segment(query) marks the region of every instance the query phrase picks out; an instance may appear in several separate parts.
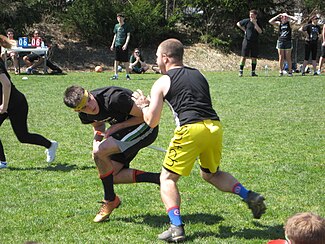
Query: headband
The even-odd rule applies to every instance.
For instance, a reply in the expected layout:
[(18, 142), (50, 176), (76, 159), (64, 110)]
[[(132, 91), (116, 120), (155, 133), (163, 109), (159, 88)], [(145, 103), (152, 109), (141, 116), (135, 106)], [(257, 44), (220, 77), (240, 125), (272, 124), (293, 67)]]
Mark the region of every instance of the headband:
[(89, 94), (87, 90), (84, 90), (84, 94), (80, 102), (74, 109), (75, 111), (79, 111), (80, 110), (86, 105), (88, 100)]

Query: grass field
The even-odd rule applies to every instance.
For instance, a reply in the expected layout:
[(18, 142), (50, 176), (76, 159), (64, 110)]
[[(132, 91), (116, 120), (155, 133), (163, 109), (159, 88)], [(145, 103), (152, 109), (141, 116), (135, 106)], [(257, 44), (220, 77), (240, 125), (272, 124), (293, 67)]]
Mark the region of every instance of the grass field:
[[(209, 81), (214, 105), (224, 126), (224, 144), (222, 169), (230, 172), (248, 188), (261, 193), (265, 196), (268, 209), (266, 214), (259, 220), (254, 220), (250, 212), (238, 196), (219, 192), (199, 178), (199, 169), (196, 165), (190, 177), (182, 177), (179, 183), (182, 199), (182, 216), (186, 226), (187, 243), (265, 243), (271, 239), (283, 238), (283, 224), (288, 217), (298, 212), (311, 211), (325, 217), (325, 151), (325, 76), (315, 77), (310, 76), (278, 77), (276, 73), (269, 73), (267, 77), (262, 74), (258, 77), (238, 77), (236, 72), (225, 73), (204, 73)], [(63, 92), (69, 85), (78, 84), (90, 89), (112, 85), (124, 86), (133, 90), (139, 88), (148, 93), (153, 82), (159, 75), (151, 74), (133, 75), (131, 82), (124, 79), (113, 81), (108, 80), (110, 73), (72, 73), (60, 76), (32, 75), (28, 80), (21, 80), (22, 76), (12, 76), (13, 82), (26, 96), (29, 102), (29, 127), (31, 132), (38, 132), (51, 139), (58, 140), (59, 146), (56, 161), (49, 167), (45, 161), (44, 148), (19, 143), (13, 133), (9, 121), (5, 121), (0, 130), (0, 136), (6, 152), (9, 168), (0, 170), (0, 244), (30, 242), (49, 243), (159, 243), (156, 238), (158, 234), (167, 228), (168, 220), (157, 187), (149, 184), (117, 185), (115, 189), (122, 199), (122, 206), (114, 212), (108, 222), (97, 224), (91, 221), (101, 205), (96, 202), (102, 199), (102, 186), (91, 158), (92, 138), (92, 128), (81, 124), (76, 114), (63, 104)], [(147, 148), (141, 151), (131, 165), (135, 168), (151, 171), (160, 171), (163, 158), (163, 153)], [(154, 145), (166, 148), (175, 127), (170, 112), (165, 106), (160, 128), (160, 133)]]

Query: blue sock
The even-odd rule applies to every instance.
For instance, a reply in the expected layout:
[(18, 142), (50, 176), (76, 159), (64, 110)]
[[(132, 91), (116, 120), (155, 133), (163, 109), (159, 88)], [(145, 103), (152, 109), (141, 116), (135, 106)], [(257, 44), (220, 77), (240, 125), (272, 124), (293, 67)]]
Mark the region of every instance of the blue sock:
[(249, 190), (248, 190), (238, 182), (238, 183), (235, 184), (232, 191), (234, 191), (232, 192), (240, 196), (241, 198), (246, 199), (247, 199), (248, 194)]
[(176, 225), (174, 226), (178, 226), (182, 225), (182, 221), (179, 208), (180, 207), (177, 206), (173, 207), (167, 210), (168, 214), (168, 215), (170, 219), (171, 224)]

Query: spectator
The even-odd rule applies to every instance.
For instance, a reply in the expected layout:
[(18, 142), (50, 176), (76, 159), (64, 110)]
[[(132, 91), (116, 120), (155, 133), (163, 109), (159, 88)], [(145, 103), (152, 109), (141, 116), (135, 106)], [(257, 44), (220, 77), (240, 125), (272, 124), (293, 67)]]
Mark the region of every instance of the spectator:
[[(10, 77), (5, 67), (4, 61), (0, 57), (0, 127), (6, 119), (9, 119), (14, 132), (16, 136), (21, 143), (26, 143), (46, 147), (45, 151), (47, 156), (46, 162), (51, 163), (55, 158), (56, 152), (58, 145), (57, 141), (52, 141), (47, 139), (41, 135), (29, 132), (28, 129), (27, 119), (28, 113), (28, 104), (26, 98), (14, 85), (11, 81)], [(7, 168), (8, 164), (7, 164), (3, 146), (0, 140), (0, 169)], [(10, 40), (1, 35), (0, 42), (1, 46), (6, 48), (10, 48), (13, 44)]]
[(305, 73), (305, 69), (308, 63), (308, 61), (311, 54), (311, 56), (313, 69), (314, 71), (314, 75), (317, 75), (316, 62), (318, 43), (319, 36), (321, 33), (321, 28), (317, 23), (319, 18), (317, 16), (313, 16), (307, 25), (302, 26), (302, 27), (298, 30), (306, 33), (305, 46), (305, 55), (303, 64), (302, 69), (302, 74), (304, 77)]
[(279, 75), (283, 77), (284, 61), (285, 60), (286, 60), (288, 64), (288, 76), (292, 77), (292, 62), (291, 55), (293, 46), (292, 39), (292, 31), (290, 23), (295, 21), (297, 20), (295, 17), (291, 16), (286, 13), (281, 13), (270, 19), (269, 22), (271, 24), (279, 27), (279, 32), (278, 39), (276, 47), (278, 49), (279, 61)]
[(149, 68), (149, 67), (145, 62), (141, 54), (139, 49), (137, 48), (135, 48), (133, 53), (130, 57), (130, 62), (129, 60), (130, 66), (129, 65), (131, 72), (137, 73), (138, 74), (145, 73)]
[[(23, 57), (25, 64), (29, 67), (25, 70), (27, 74), (32, 74), (37, 73), (36, 68), (44, 64), (44, 51), (38, 51), (36, 50)], [(52, 70), (51, 74), (62, 74), (63, 72), (61, 68), (48, 59), (46, 61), (46, 66), (50, 68)], [(33, 38), (41, 38), (42, 45), (46, 44), (46, 45), (49, 49), (48, 53), (49, 52), (51, 51), (52, 45), (50, 41), (44, 39), (44, 41), (40, 36), (40, 32), (36, 29), (33, 34)]]
[(325, 219), (313, 213), (307, 212), (299, 213), (292, 216), (288, 219), (284, 227), (285, 231), (285, 235), (287, 240), (273, 240), (268, 242), (268, 244), (325, 244)]
[(322, 71), (322, 67), (325, 60), (325, 23), (323, 26), (322, 35), (322, 39), (321, 54), (319, 62), (319, 67), (318, 74), (320, 75)]
[(258, 51), (258, 37), (262, 32), (261, 26), (258, 22), (257, 17), (257, 11), (255, 10), (250, 10), (249, 14), (249, 18), (244, 19), (238, 22), (237, 21), (237, 26), (245, 33), (243, 41), (242, 46), (240, 65), (239, 76), (243, 76), (243, 71), (246, 60), (247, 57), (251, 56), (252, 62), (252, 67), (251, 76), (258, 76), (255, 72), (256, 67), (257, 63)]
[(163, 75), (153, 84), (150, 94), (150, 99), (143, 95), (142, 91), (138, 90), (133, 93), (133, 99), (138, 107), (142, 109), (144, 121), (152, 128), (158, 125), (162, 112), (164, 101), (169, 105), (174, 115), (176, 126), (173, 137), (170, 142), (165, 157), (160, 177), (160, 187), (161, 197), (170, 220), (171, 225), (170, 228), (159, 235), (157, 239), (173, 242), (183, 241), (186, 237), (180, 211), (181, 197), (177, 185), (177, 183), (181, 176), (188, 176), (192, 169), (197, 158), (199, 164), (201, 177), (217, 189), (224, 192), (230, 192), (241, 197), (252, 211), (253, 217), (259, 219), (265, 212), (266, 208), (263, 196), (247, 189), (235, 178), (229, 173), (221, 170), (220, 166), (222, 146), (222, 136), (223, 132), (219, 117), (212, 106), (211, 98), (208, 81), (197, 69), (184, 66), (183, 61), (184, 48), (182, 43), (176, 39), (169, 39), (162, 42), (158, 47), (157, 52), (157, 63)]
[(130, 73), (129, 64), (128, 44), (130, 40), (130, 36), (131, 28), (128, 24), (129, 23), (125, 23), (125, 14), (121, 13), (117, 13), (117, 20), (119, 22), (115, 25), (114, 30), (114, 35), (112, 43), (110, 49), (115, 52), (114, 69), (115, 75), (110, 79), (115, 80), (119, 79), (118, 78), (118, 66), (120, 62), (125, 62), (126, 75), (126, 79), (130, 81), (129, 71)]
[[(2, 60), (5, 61), (10, 58), (12, 61), (14, 66), (15, 72), (15, 74), (19, 74), (19, 58), (18, 53), (13, 51), (9, 51), (3, 50), (3, 52), (1, 54)], [(14, 30), (12, 28), (8, 28), (10, 29), (7, 29), (7, 36), (10, 40), (14, 40)]]

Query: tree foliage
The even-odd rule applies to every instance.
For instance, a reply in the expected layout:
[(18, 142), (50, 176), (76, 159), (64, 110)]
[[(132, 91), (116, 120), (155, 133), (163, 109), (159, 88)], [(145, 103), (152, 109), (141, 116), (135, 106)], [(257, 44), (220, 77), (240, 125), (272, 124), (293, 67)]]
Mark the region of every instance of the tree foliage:
[(41, 21), (46, 16), (51, 16), (64, 26), (68, 33), (79, 36), (83, 40), (90, 44), (100, 44), (109, 45), (113, 37), (113, 28), (117, 22), (115, 13), (124, 12), (127, 16), (127, 20), (134, 30), (132, 34), (131, 45), (143, 47), (158, 43), (163, 39), (170, 37), (182, 38), (183, 43), (203, 41), (217, 47), (227, 49), (239, 45), (242, 39), (242, 33), (236, 26), (236, 22), (247, 17), (250, 9), (258, 10), (261, 23), (264, 30), (261, 40), (269, 41), (274, 32), (268, 21), (271, 17), (281, 12), (288, 12), (292, 14), (296, 12), (301, 12), (305, 18), (313, 14), (320, 14), (324, 19), (325, 6), (322, 0), (263, 0), (257, 1), (249, 0), (243, 1), (231, 0), (111, 0), (22, 0), (18, 1), (0, 1), (0, 19), (3, 24), (0, 29), (2, 33), (9, 27), (14, 28), (18, 34), (23, 34), (27, 28)]

